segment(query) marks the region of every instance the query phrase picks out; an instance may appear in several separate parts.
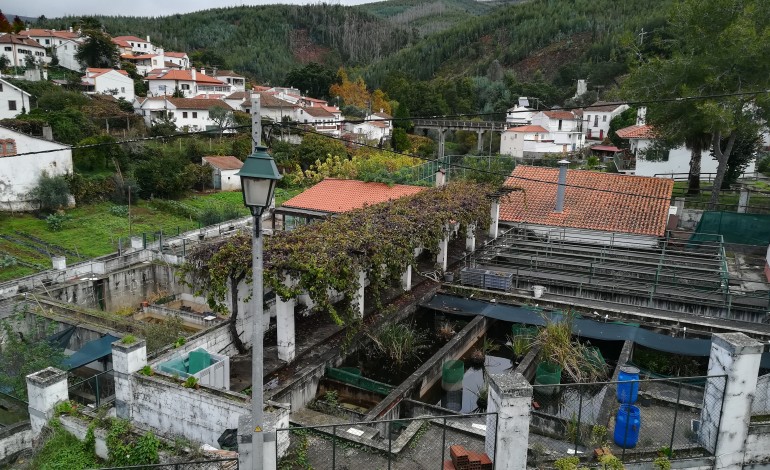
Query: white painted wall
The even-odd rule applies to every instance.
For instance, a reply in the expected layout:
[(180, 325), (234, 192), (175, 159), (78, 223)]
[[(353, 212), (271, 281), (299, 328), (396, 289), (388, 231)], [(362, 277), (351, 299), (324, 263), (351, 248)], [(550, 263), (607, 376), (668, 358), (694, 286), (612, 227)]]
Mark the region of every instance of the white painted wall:
[(123, 98), (132, 103), (135, 97), (134, 90), (134, 83), (131, 78), (115, 70), (100, 75), (90, 80), (95, 84), (95, 93), (112, 95), (118, 98)]
[[(636, 157), (636, 169), (634, 174), (638, 176), (651, 176), (669, 174), (673, 173), (686, 174), (689, 172), (689, 166), (691, 155), (691, 151), (682, 145), (669, 151), (668, 161), (653, 161), (645, 160), (640, 158), (640, 153), (652, 145), (652, 140), (648, 139), (630, 139), (630, 150)], [(702, 156), (701, 163), (701, 173), (716, 173), (718, 162), (712, 157), (708, 151), (704, 151)], [(743, 172), (752, 174), (755, 170), (755, 161), (752, 161)]]
[(589, 134), (589, 130), (593, 140), (602, 140), (607, 137), (611, 120), (618, 115), (629, 108), (629, 106), (624, 104), (612, 111), (601, 111), (593, 110), (589, 108), (584, 111), (584, 130), (586, 138)]
[(506, 227), (518, 227), (535, 232), (538, 236), (547, 237), (552, 240), (564, 240), (574, 242), (591, 243), (599, 245), (632, 247), (643, 246), (657, 246), (658, 242), (658, 238), (654, 236), (650, 236), (630, 234), (623, 234), (593, 230), (586, 230), (566, 228), (560, 228), (533, 224), (519, 223), (500, 221), (500, 224)]
[(14, 428), (4, 429), (0, 435), (0, 462), (24, 450), (32, 447), (32, 433), (29, 423), (22, 425), (12, 427)]
[(83, 66), (75, 57), (79, 45), (79, 41), (62, 39), (57, 38), (53, 50), (59, 62), (59, 65), (70, 70), (81, 72)]
[(42, 172), (47, 171), (50, 176), (62, 175), (73, 172), (72, 153), (68, 146), (38, 138), (0, 127), (0, 139), (15, 139), (18, 154), (44, 150), (61, 150), (55, 152), (27, 155), (0, 157), (0, 211), (17, 210), (30, 210), (34, 208), (27, 194), (36, 186)]
[[(8, 82), (0, 79), (0, 119), (13, 118), (20, 114), (23, 110), (30, 111), (30, 95)], [(10, 108), (15, 106), (15, 111)]]
[(46, 53), (45, 48), (41, 47), (33, 46), (22, 44), (5, 44), (0, 45), (0, 55), (6, 56), (10, 62), (10, 66), (23, 67), (26, 65), (27, 52), (39, 63), (49, 63), (51, 59)]

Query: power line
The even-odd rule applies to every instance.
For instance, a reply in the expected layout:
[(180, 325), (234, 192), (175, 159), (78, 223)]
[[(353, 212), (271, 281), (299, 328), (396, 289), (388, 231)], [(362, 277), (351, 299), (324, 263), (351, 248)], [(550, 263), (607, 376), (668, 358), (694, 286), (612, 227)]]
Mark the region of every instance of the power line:
[[(376, 146), (357, 142), (323, 133), (284, 123), (272, 124), (272, 126), (290, 127), (301, 132), (318, 135), (343, 142), (387, 152), (397, 155), (418, 159), (431, 162), (438, 161), (428, 157), (400, 152), (394, 150), (382, 149)], [(555, 185), (559, 185), (558, 181), (550, 181), (520, 176), (514, 176), (508, 173), (495, 172), (490, 170), (469, 167), (449, 162), (441, 162), (441, 163), (453, 167), (496, 176), (500, 176), (517, 180), (547, 184)], [(658, 200), (670, 201), (671, 198), (627, 192), (592, 187), (567, 183), (565, 186), (570, 187), (589, 190), (603, 193), (616, 194)]]

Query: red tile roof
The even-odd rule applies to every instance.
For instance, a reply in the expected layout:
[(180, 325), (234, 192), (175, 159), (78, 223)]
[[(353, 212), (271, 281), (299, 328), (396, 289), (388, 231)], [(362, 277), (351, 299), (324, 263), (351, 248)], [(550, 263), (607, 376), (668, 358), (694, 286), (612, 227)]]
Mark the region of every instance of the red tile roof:
[(232, 156), (206, 156), (201, 158), (202, 160), (212, 166), (221, 170), (232, 170), (239, 169), (243, 166), (243, 162), (236, 157)]
[(605, 145), (597, 145), (592, 147), (591, 146), (591, 150), (601, 151), (612, 152), (618, 152), (621, 150), (615, 146)]
[(128, 76), (128, 73), (124, 70), (113, 69), (105, 68), (86, 68), (86, 75), (92, 78), (114, 71), (119, 73), (125, 76)]
[(558, 119), (562, 120), (573, 119), (577, 116), (570, 111), (543, 111), (544, 114), (551, 119)]
[[(554, 213), (559, 169), (519, 165), (505, 182), (505, 186), (523, 188), (523, 192), (515, 191), (501, 201), (500, 220), (508, 222), (521, 222), (540, 225), (657, 236), (664, 236), (674, 181), (667, 179), (624, 175), (578, 170), (568, 170), (563, 213)], [(606, 191), (596, 191), (588, 188), (595, 188)]]
[[(167, 71), (162, 71), (157, 74), (151, 74), (147, 76), (146, 80), (161, 80), (184, 81), (193, 81), (192, 76), (192, 72), (189, 70), (171, 70)], [(199, 72), (196, 72), (196, 77), (194, 81), (198, 83), (218, 85), (227, 86), (227, 84), (217, 79), (210, 77)]]
[(146, 39), (142, 39), (135, 36), (129, 36), (119, 36), (112, 38), (114, 42), (115, 40), (119, 41), (129, 41), (145, 43), (150, 43)]
[(513, 127), (508, 129), (507, 132), (522, 132), (526, 133), (530, 132), (535, 133), (548, 133), (548, 130), (538, 125), (528, 125), (524, 126), (519, 126)]
[(612, 102), (608, 102), (598, 101), (587, 107), (586, 112), (612, 112), (624, 105), (624, 103)]
[(655, 139), (655, 134), (653, 128), (649, 125), (634, 125), (627, 127), (623, 128), (616, 131), (618, 137), (626, 139)]
[(74, 39), (79, 37), (79, 34), (75, 32), (66, 31), (61, 31), (46, 29), (31, 29), (27, 30), (23, 30), (18, 33), (19, 35), (33, 37), (31, 36), (40, 37), (55, 37), (63, 39)]
[(366, 205), (371, 205), (415, 194), (428, 188), (423, 187), (397, 184), (392, 186), (382, 183), (327, 178), (284, 203), (282, 207), (304, 209), (321, 212), (338, 213), (360, 208)]
[[(290, 102), (281, 99), (275, 96), (274, 94), (265, 92), (260, 92), (260, 106), (267, 108), (298, 108), (299, 106)], [(248, 102), (248, 107), (252, 103)]]
[(303, 109), (305, 113), (309, 115), (315, 117), (332, 118), (335, 116), (325, 109), (321, 107), (305, 107), (301, 109)]
[(4, 35), (0, 36), (0, 43), (24, 45), (30, 47), (45, 48), (33, 39), (26, 37), (9, 33)]
[(177, 52), (168, 51), (164, 52), (164, 57), (180, 58), (184, 58), (188, 56), (185, 52)]

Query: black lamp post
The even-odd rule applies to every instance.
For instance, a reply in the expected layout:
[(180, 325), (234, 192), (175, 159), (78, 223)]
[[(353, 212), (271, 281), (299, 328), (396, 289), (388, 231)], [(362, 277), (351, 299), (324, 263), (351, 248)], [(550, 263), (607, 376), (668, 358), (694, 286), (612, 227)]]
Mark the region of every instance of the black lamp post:
[(254, 470), (259, 470), (263, 468), (264, 435), (262, 427), (264, 422), (263, 409), (263, 301), (263, 248), (261, 234), (261, 215), (271, 205), (277, 182), (282, 178), (272, 157), (266, 152), (267, 148), (258, 145), (252, 154), (248, 156), (242, 168), (236, 175), (240, 177), (245, 207), (249, 208), (253, 217), (252, 261), (253, 275), (253, 296), (255, 308), (252, 345), (252, 426), (254, 426), (252, 437), (252, 461)]

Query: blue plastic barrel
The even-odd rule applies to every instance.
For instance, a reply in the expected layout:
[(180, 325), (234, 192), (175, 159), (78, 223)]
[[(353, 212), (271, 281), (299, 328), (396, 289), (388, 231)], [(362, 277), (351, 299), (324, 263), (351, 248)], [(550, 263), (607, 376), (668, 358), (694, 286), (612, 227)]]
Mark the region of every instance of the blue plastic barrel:
[(633, 405), (623, 404), (618, 411), (616, 416), (614, 433), (613, 435), (615, 444), (622, 448), (632, 448), (636, 446), (638, 442), (641, 424), (641, 417), (639, 408)]
[(620, 371), (618, 377), (619, 382), (617, 386), (617, 399), (620, 404), (633, 404), (637, 401), (639, 385), (639, 370), (638, 368), (626, 365), (620, 368)]

